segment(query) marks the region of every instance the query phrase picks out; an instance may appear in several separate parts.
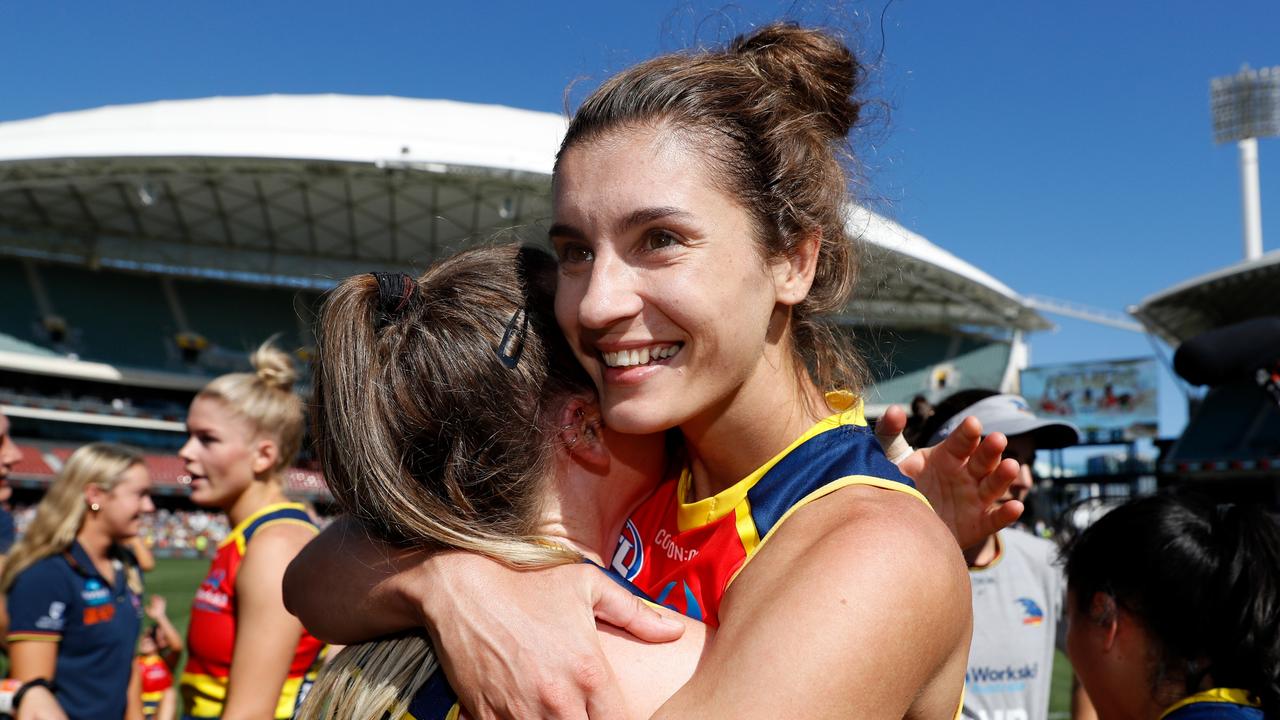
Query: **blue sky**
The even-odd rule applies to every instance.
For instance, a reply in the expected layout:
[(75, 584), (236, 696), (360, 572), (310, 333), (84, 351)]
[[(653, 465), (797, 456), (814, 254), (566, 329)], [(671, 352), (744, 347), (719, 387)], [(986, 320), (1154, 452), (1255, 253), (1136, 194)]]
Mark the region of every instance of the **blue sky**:
[[(993, 0), (902, 0), (859, 3), (629, 3), (227, 2), (212, 4), (141, 2), (0, 2), (0, 121), (118, 103), (217, 95), (329, 92), (437, 97), (555, 111), (563, 109), (566, 87), (578, 80), (573, 96), (629, 63), (700, 40), (711, 43), (778, 16), (845, 27), (877, 70), (871, 93), (890, 107), (888, 122), (861, 138), (871, 204), (1022, 292), (1063, 298), (1117, 311), (1179, 281), (1237, 261), (1241, 256), (1238, 179), (1235, 150), (1210, 141), (1208, 78), (1237, 71), (1245, 61), (1256, 67), (1280, 64), (1280, 2), (1255, 0), (1216, 3)], [(1059, 318), (1059, 331), (1032, 336), (1032, 359), (1035, 364), (1151, 354), (1146, 337)], [(1272, 229), (1267, 248), (1280, 247), (1280, 141), (1261, 142), (1264, 231)], [(1172, 380), (1165, 377), (1161, 431), (1179, 432), (1186, 413)]]

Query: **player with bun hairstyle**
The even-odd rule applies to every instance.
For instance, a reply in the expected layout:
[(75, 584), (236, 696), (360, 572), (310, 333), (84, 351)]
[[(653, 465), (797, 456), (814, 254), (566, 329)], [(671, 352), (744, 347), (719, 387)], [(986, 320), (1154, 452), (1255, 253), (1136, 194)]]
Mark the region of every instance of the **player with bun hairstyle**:
[[(967, 578), (955, 541), (924, 499), (885, 457), (861, 414), (861, 364), (823, 317), (845, 306), (855, 277), (855, 243), (845, 232), (847, 134), (861, 110), (852, 98), (862, 72), (847, 46), (823, 32), (775, 23), (734, 41), (728, 48), (660, 56), (611, 78), (583, 104), (570, 124), (554, 170), (552, 239), (560, 264), (555, 313), (571, 349), (597, 388), (605, 428), (640, 435), (679, 430), (686, 465), (635, 511), (613, 565), (659, 601), (721, 628), (691, 681), (658, 713), (662, 716), (949, 717), (958, 712), (970, 626)], [(307, 561), (327, 570), (292, 570), (291, 607), (335, 639), (360, 639), (425, 622), (468, 709), (480, 717), (578, 717), (625, 716), (612, 674), (575, 602), (651, 640), (669, 637), (637, 613), (601, 607), (598, 573), (571, 565), (522, 574), (462, 552), (383, 563), (386, 576), (355, 584), (370, 596), (332, 599), (327, 609), (308, 602), (307, 592), (333, 571), (320, 550), (307, 549)], [(1016, 471), (1016, 463), (998, 464), (1004, 440), (994, 435), (980, 446), (980, 429), (968, 424), (948, 444), (961, 448), (948, 463), (908, 459), (913, 474), (988, 466), (968, 479), (990, 503)], [(986, 515), (985, 523), (1007, 524), (1009, 517)]]
[(1067, 645), (1072, 664), (1091, 697), (1101, 719), (1132, 718), (1139, 720), (1268, 720), (1280, 717), (1280, 526), (1258, 505), (1216, 504), (1206, 499), (1164, 493), (1132, 501), (1111, 511), (1077, 537), (1065, 551), (1070, 617)]
[(208, 575), (202, 583), (193, 603), (187, 643), (189, 658), (180, 680), (184, 718), (291, 718), (315, 670), (323, 646), (284, 609), (280, 586), (286, 566), (318, 530), (301, 504), (287, 501), (282, 477), (300, 449), (303, 432), (302, 400), (291, 389), (297, 375), (289, 356), (267, 342), (251, 355), (254, 372), (223, 375), (207, 384), (193, 399), (187, 420), (189, 439), (179, 452), (190, 475), (191, 500), (200, 506), (225, 511), (233, 530), (219, 545)]
[(107, 443), (93, 443), (75, 450), (46, 492), (27, 531), (14, 546), (0, 578), (0, 591), (5, 594), (10, 620), (8, 635), (11, 676), (26, 683), (15, 697), (15, 717), (97, 720), (141, 713), (141, 702), (132, 673), (134, 648), (141, 624), (142, 574), (124, 542), (138, 534), (142, 514), (155, 510), (150, 499), (151, 480), (140, 454), (126, 447)]

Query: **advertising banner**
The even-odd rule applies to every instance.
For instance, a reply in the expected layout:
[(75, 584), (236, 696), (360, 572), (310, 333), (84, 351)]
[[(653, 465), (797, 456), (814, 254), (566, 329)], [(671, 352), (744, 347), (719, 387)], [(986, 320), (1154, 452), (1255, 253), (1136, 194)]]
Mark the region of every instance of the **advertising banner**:
[(1125, 442), (1141, 437), (1154, 437), (1157, 431), (1158, 415), (1157, 393), (1158, 369), (1154, 358), (1133, 359), (1052, 365), (1029, 368), (1021, 372), (1021, 390), (1034, 412), (1041, 417), (1056, 417), (1078, 426), (1086, 443)]

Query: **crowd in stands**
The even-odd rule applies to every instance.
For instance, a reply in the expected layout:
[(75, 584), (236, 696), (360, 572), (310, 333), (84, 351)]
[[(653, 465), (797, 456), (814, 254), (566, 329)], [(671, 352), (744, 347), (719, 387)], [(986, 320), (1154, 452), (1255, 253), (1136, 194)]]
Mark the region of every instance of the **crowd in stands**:
[[(206, 556), (212, 554), (217, 545), (231, 531), (225, 514), (218, 512), (161, 508), (152, 513), (143, 515), (140, 536), (149, 548), (159, 557)], [(16, 507), (13, 512), (18, 534), (22, 535), (35, 516), (36, 506)], [(331, 518), (314, 514), (320, 527), (328, 526)]]

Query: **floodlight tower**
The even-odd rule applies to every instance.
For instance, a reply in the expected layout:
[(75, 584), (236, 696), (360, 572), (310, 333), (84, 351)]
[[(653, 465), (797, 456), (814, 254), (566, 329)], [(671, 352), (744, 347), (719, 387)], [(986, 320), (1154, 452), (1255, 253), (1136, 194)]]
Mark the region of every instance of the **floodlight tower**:
[(1211, 105), (1215, 141), (1220, 144), (1235, 140), (1239, 146), (1242, 189), (1243, 237), (1245, 260), (1251, 260), (1262, 256), (1262, 233), (1257, 138), (1280, 135), (1280, 66), (1253, 71), (1247, 65), (1236, 75), (1211, 79)]

